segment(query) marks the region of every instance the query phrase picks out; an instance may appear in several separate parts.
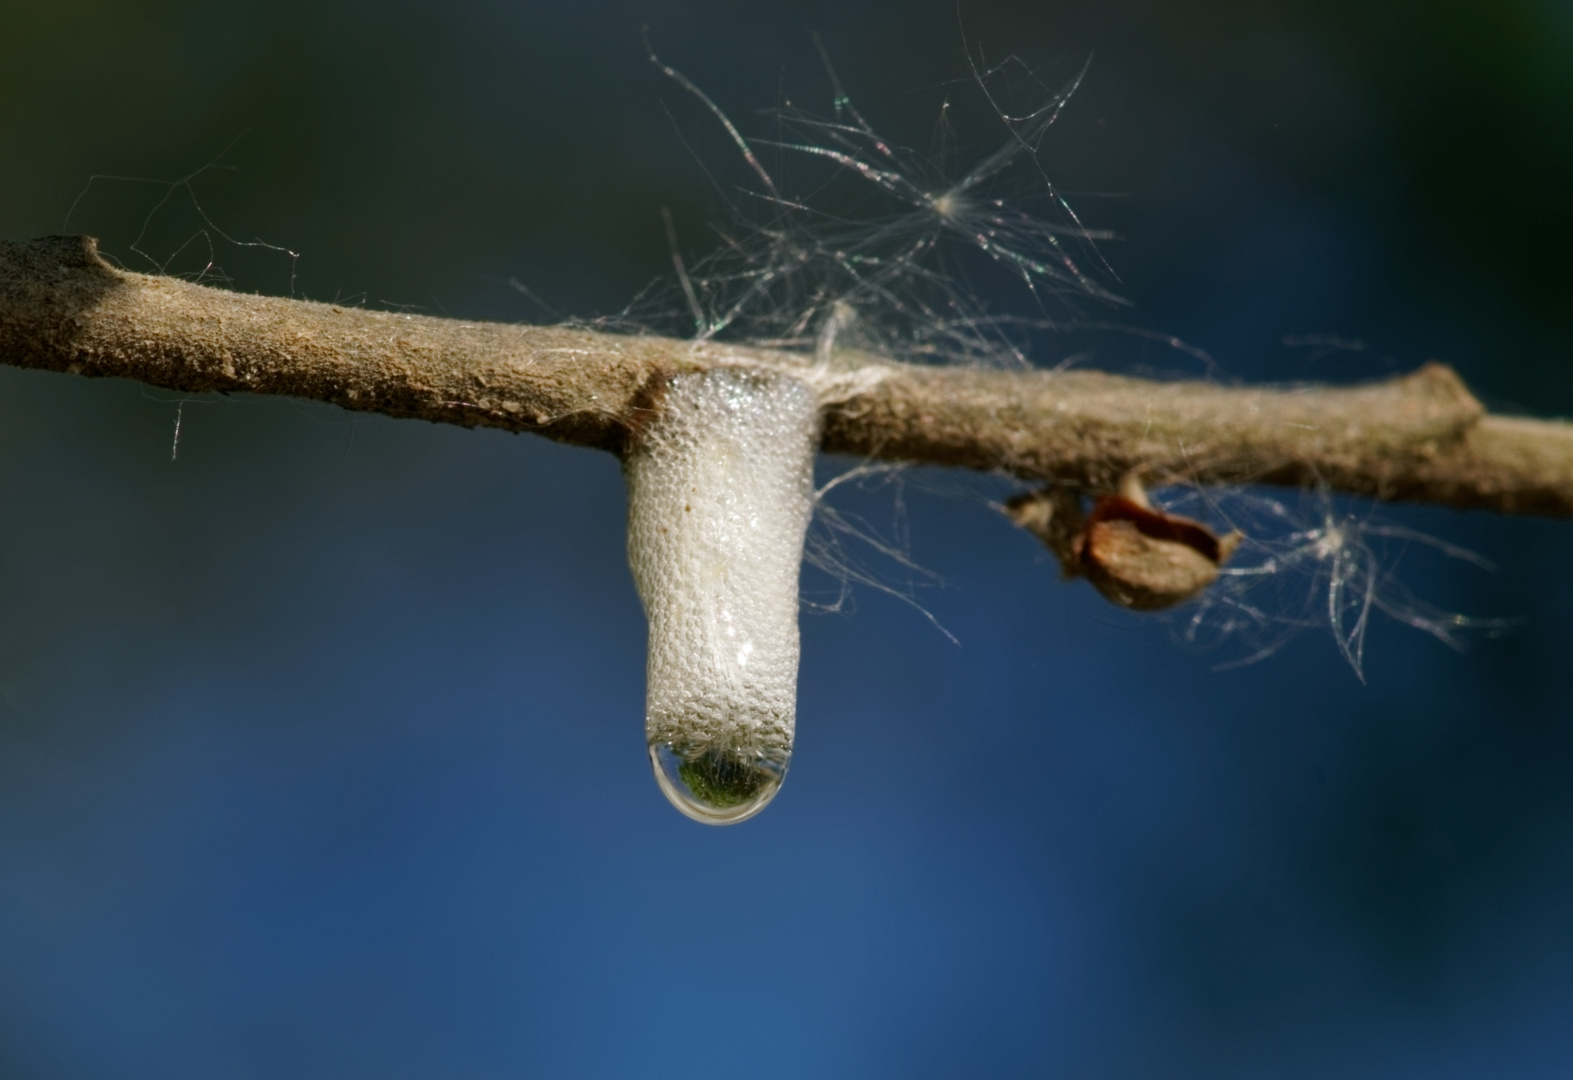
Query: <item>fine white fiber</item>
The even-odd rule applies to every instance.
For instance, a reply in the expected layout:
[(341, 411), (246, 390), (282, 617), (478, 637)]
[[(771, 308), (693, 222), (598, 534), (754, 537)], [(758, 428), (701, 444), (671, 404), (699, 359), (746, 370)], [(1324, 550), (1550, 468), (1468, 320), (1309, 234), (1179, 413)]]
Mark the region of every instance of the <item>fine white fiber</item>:
[[(800, 570), (810, 521), (818, 510), (824, 530), (808, 540), (808, 558), (839, 582), (838, 607), (853, 581), (911, 597), (861, 570), (839, 547), (840, 536), (856, 537), (910, 571), (904, 543), (887, 544), (822, 502), (812, 482), (821, 411), (866, 390), (905, 362), (1029, 368), (1038, 331), (1103, 329), (1160, 341), (1185, 354), (1212, 361), (1177, 339), (1083, 317), (1082, 306), (1125, 303), (1098, 279), (1114, 277), (1096, 247), (1109, 234), (1086, 227), (1050, 179), (1039, 155), (1081, 76), (1055, 92), (1014, 59), (989, 68), (971, 60), (974, 85), (1003, 129), (1004, 142), (961, 169), (950, 154), (950, 102), (940, 110), (941, 151), (926, 157), (882, 135), (858, 112), (825, 58), (834, 113), (821, 117), (789, 103), (768, 111), (775, 137), (751, 139), (691, 80), (650, 53), (656, 67), (701, 104), (742, 159), (741, 182), (720, 192), (728, 207), (714, 254), (685, 259), (672, 215), (662, 212), (676, 279), (592, 328), (691, 335), (711, 349), (732, 341), (777, 351), (733, 366), (673, 374), (653, 395), (626, 448), (630, 563), (649, 623), (645, 736), (659, 787), (678, 810), (701, 823), (730, 824), (755, 815), (774, 797), (790, 764), (795, 721)], [(1397, 598), (1367, 537), (1432, 542), (1337, 515), (1304, 524), (1276, 500), (1268, 522), (1242, 522), (1240, 550), (1186, 609), (1185, 637), (1244, 635), (1260, 658), (1278, 647), (1284, 626), (1329, 623), (1344, 657), (1360, 673), (1366, 624), (1374, 607), (1455, 645), (1459, 630), (1488, 625)], [(1315, 619), (1293, 595), (1290, 617), (1256, 600), (1273, 585), (1309, 577)], [(1212, 494), (1190, 489), (1204, 512), (1189, 515), (1237, 531)], [(1002, 106), (1013, 82), (1035, 102), (1011, 114)], [(1016, 312), (1001, 302), (1007, 285), (1026, 305)], [(891, 468), (864, 462), (843, 480)]]
[(729, 825), (754, 815), (771, 800), (784, 777), (792, 752), (799, 653), (798, 591), (805, 536), (814, 507), (813, 466), (819, 433), (819, 395), (805, 382), (783, 372), (749, 368), (721, 368), (673, 375), (652, 402), (650, 419), (635, 435), (623, 465), (629, 495), (628, 550), (630, 565), (648, 620), (646, 736), (658, 784), (675, 807), (698, 822)]

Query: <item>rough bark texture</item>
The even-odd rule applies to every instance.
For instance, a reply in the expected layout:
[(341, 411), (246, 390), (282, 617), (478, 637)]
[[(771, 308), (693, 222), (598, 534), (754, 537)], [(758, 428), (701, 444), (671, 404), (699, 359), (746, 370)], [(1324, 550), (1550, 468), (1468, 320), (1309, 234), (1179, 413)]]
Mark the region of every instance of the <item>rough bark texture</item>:
[[(1487, 415), (1452, 371), (1435, 363), (1391, 382), (1361, 387), (1240, 388), (1197, 382), (1162, 383), (1089, 372), (1020, 372), (911, 366), (846, 354), (826, 411), (822, 449), (859, 456), (996, 471), (1088, 490), (1110, 491), (1133, 472), (1152, 487), (1169, 482), (1309, 484), (1386, 499), (1555, 516), (1573, 516), (1573, 425)], [(388, 415), (535, 432), (557, 440), (619, 452), (654, 391), (672, 373), (721, 365), (758, 366), (811, 374), (810, 359), (793, 353), (578, 329), (469, 322), (235, 293), (112, 268), (86, 237), (51, 237), (26, 243), (0, 243), (0, 363), (89, 375), (124, 377), (179, 391), (247, 392), (295, 396)]]

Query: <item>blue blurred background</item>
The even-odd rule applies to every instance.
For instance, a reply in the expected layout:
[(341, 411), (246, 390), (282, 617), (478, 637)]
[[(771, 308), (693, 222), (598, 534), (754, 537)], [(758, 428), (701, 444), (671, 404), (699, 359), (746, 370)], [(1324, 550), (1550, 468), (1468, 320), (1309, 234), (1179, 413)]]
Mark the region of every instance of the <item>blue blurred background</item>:
[[(623, 494), (615, 460), (535, 439), (379, 419), (278, 399), (180, 400), (133, 384), (0, 369), (0, 1069), (5, 1078), (998, 1077), (1565, 1077), (1573, 1074), (1573, 730), (1568, 524), (1408, 508), (1382, 514), (1495, 559), (1498, 573), (1409, 553), (1396, 571), (1415, 592), (1447, 608), (1522, 621), (1461, 655), (1391, 620), (1372, 625), (1363, 686), (1324, 631), (1305, 631), (1263, 663), (1217, 672), (1249, 647), (1188, 648), (1167, 624), (1116, 613), (953, 478), (918, 471), (903, 489), (849, 490), (842, 505), (910, 538), (913, 557), (945, 580), (917, 593), (959, 646), (900, 600), (863, 588), (853, 612), (805, 616), (797, 761), (781, 797), (757, 820), (721, 831), (683, 820), (658, 795), (642, 750), (643, 623), (622, 554)], [(639, 29), (747, 128), (782, 98), (829, 107), (809, 33), (818, 30), (865, 115), (906, 143), (926, 146), (939, 98), (966, 96), (965, 47), (1018, 56), (1056, 86), (1092, 58), (1086, 81), (1043, 149), (1045, 166), (1088, 220), (1121, 236), (1103, 248), (1134, 308), (1119, 318), (1208, 351), (1225, 378), (1359, 380), (1446, 360), (1494, 407), (1550, 416), (1573, 412), (1573, 11), (1561, 0), (1054, 0), (876, 0), (367, 3), (8, 0), (0, 117), (0, 237), (88, 231), (127, 266), (195, 273), (213, 256), (235, 288), (478, 318), (541, 320), (512, 277), (561, 313), (612, 312), (669, 266), (660, 208), (698, 238), (717, 201), (683, 139), (718, 145), (694, 103), (648, 66)], [(1197, 373), (1187, 356), (1113, 334), (1091, 362)], [(203, 230), (189, 193), (222, 230), (300, 253), (236, 247)], [(224, 153), (188, 190), (92, 176), (180, 179)], [(1001, 130), (959, 132), (987, 150)]]

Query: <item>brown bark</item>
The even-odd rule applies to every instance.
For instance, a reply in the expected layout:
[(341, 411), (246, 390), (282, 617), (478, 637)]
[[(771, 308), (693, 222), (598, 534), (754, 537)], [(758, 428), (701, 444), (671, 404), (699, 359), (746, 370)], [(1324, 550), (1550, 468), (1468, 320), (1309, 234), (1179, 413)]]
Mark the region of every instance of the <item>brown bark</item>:
[[(1449, 368), (1433, 364), (1389, 382), (1360, 387), (1231, 387), (1199, 382), (1157, 382), (1090, 372), (1005, 371), (901, 365), (875, 357), (841, 354), (843, 391), (826, 408), (823, 449), (870, 458), (965, 467), (1097, 491), (1113, 491), (1127, 475), (1145, 482), (1324, 484), (1332, 489), (1387, 499), (1553, 516), (1573, 516), (1573, 426), (1558, 422), (1489, 416)], [(810, 359), (787, 352), (571, 328), (470, 322), (244, 294), (115, 269), (100, 259), (89, 237), (51, 237), (26, 243), (0, 243), (0, 363), (89, 375), (124, 377), (175, 390), (266, 393), (331, 402), (347, 408), (450, 423), (493, 426), (617, 452), (666, 374), (723, 364), (810, 371)]]

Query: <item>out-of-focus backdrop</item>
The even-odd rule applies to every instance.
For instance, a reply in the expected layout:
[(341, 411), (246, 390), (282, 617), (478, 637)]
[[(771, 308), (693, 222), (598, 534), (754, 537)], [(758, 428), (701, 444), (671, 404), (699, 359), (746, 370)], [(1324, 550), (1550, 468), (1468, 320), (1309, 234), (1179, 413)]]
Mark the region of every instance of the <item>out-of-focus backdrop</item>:
[[(1364, 685), (1314, 625), (1258, 664), (1218, 671), (1252, 644), (1187, 645), (1183, 625), (1115, 613), (985, 505), (1001, 492), (925, 471), (842, 499), (945, 582), (912, 590), (959, 644), (898, 598), (860, 588), (854, 612), (805, 615), (797, 761), (777, 803), (743, 827), (710, 830), (679, 817), (658, 795), (642, 750), (643, 623), (622, 554), (623, 495), (615, 460), (539, 440), (381, 419), (277, 399), (181, 400), (137, 385), (0, 369), (0, 1075), (17, 1078), (402, 1077), (1565, 1077), (1573, 1073), (1573, 577), (1568, 524), (1386, 508), (1379, 521), (1436, 535), (1499, 563), (1495, 574), (1409, 546), (1382, 582), (1453, 610), (1519, 620), (1461, 654), (1388, 618), (1371, 623)], [(1216, 378), (1353, 381), (1446, 360), (1494, 407), (1550, 416), (1573, 410), (1573, 12), (1559, 0), (1163, 0), (671, 2), (231, 3), (8, 0), (0, 88), (0, 237), (88, 231), (127, 267), (225, 276), (236, 288), (504, 321), (614, 312), (670, 266), (662, 206), (692, 253), (703, 241), (735, 164), (701, 107), (647, 63), (639, 31), (752, 133), (782, 100), (826, 112), (831, 100), (809, 33), (817, 30), (862, 113), (905, 145), (927, 147), (940, 100), (971, 101), (966, 55), (1017, 56), (1053, 87), (1091, 66), (1041, 159), (1087, 223), (1119, 234), (1101, 248), (1133, 306), (1117, 319), (1206, 351)], [(1201, 375), (1190, 355), (1115, 332), (1084, 362)], [(975, 152), (1004, 137), (975, 107), (957, 136)], [(1279, 616), (1318, 621), (1318, 598), (1284, 596)]]

